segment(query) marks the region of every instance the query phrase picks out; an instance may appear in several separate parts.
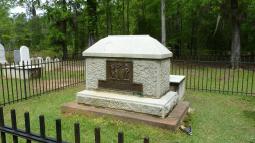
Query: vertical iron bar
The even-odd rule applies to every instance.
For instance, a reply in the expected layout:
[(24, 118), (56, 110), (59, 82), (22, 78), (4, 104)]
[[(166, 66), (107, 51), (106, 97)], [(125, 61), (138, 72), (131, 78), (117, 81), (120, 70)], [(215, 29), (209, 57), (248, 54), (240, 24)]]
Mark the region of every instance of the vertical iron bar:
[(249, 68), (248, 66), (247, 73), (247, 80), (246, 84), (247, 82), (246, 86), (246, 90), (245, 94), (248, 95), (249, 90), (248, 92), (249, 82)]
[(118, 135), (118, 143), (124, 143), (124, 136), (123, 132), (119, 132)]
[(231, 92), (233, 95), (234, 91), (235, 79), (235, 69), (232, 69), (232, 72), (233, 76), (232, 74), (233, 80), (231, 83), (232, 83), (232, 88)]
[(28, 97), (32, 96), (31, 95), (30, 81), (30, 78), (31, 74), (30, 76), (31, 72), (32, 69), (29, 69), (29, 64), (27, 60), (27, 67), (28, 81)]
[[(3, 73), (3, 68), (1, 64), (0, 65), (0, 72), (1, 76), (0, 74), (2, 86), (3, 100), (3, 105), (5, 105), (6, 104), (5, 99), (5, 94), (4, 90), (5, 92), (4, 88), (5, 90), (4, 86)], [(1, 102), (0, 104), (2, 104)]]
[(202, 78), (201, 76), (202, 80), (202, 90), (204, 90), (204, 78), (205, 80), (204, 75), (204, 68), (206, 67), (202, 66)]
[(26, 81), (25, 68), (25, 64), (23, 60), (22, 64), (23, 62), (23, 75), (24, 85), (24, 89), (25, 99), (27, 99), (27, 94)]
[[(11, 118), (12, 128), (13, 130), (17, 130), (17, 126), (16, 117), (16, 112), (13, 108), (11, 111)], [(13, 143), (18, 143), (18, 137), (14, 135), (13, 136)]]
[[(34, 75), (35, 76), (33, 72), (32, 73), (31, 79), (32, 85), (32, 96), (36, 95), (35, 94), (34, 87), (34, 77), (35, 79)], [(35, 70), (37, 70), (37, 66), (35, 61), (34, 66), (35, 66)], [(31, 61), (31, 70), (33, 67), (33, 61)]]
[(22, 84), (22, 80), (21, 75), (22, 77), (21, 73), (22, 75), (21, 71), (21, 67), (22, 68), (19, 63), (18, 67), (19, 71), (19, 82), (20, 88), (21, 98), (19, 99), (23, 100), (23, 95)]
[(6, 63), (5, 62), (5, 67), (6, 79), (6, 83), (7, 87), (6, 85), (7, 94), (8, 104), (10, 103), (10, 97), (9, 88), (9, 84), (8, 80), (7, 73), (8, 72)]
[[(226, 79), (225, 81), (226, 75), (226, 73), (227, 67), (224, 67), (224, 76), (223, 89), (223, 94), (225, 91), (225, 85), (226, 81), (225, 83)], [(224, 65), (226, 65), (225, 63)]]
[(58, 119), (56, 121), (56, 135), (57, 143), (61, 143), (62, 141), (62, 132), (61, 125), (61, 121), (62, 120)]
[(95, 143), (100, 143), (101, 141), (100, 132), (100, 128), (98, 127), (96, 128), (95, 129)]
[(231, 69), (229, 67), (228, 72), (229, 70), (228, 75), (228, 88), (227, 86), (228, 90), (226, 91), (230, 92), (229, 88), (230, 88), (229, 84), (230, 80), (230, 71)]
[[(27, 112), (24, 114), (25, 120), (25, 129), (26, 133), (30, 134), (31, 131), (30, 126), (30, 119), (29, 112)], [(32, 141), (27, 139), (27, 143), (32, 143), (30, 142)]]
[(241, 90), (243, 94), (244, 92), (244, 81), (245, 71), (245, 67), (244, 66), (242, 72), (243, 72), (242, 77), (242, 81)]
[[(54, 75), (53, 64), (53, 60), (50, 61), (51, 75), (51, 83), (52, 87), (51, 91), (54, 91)], [(53, 71), (53, 72), (52, 73), (52, 71)]]
[(46, 138), (45, 127), (45, 119), (43, 115), (40, 115), (39, 117), (40, 131), (40, 135), (42, 138)]
[[(236, 70), (238, 70), (237, 77), (237, 91), (236, 89), (237, 93), (241, 92), (239, 90), (239, 77), (240, 79), (239, 75), (240, 77), (239, 71), (240, 73), (240, 67)], [(241, 64), (243, 63), (239, 62), (241, 66)]]
[(14, 69), (13, 69), (15, 73), (14, 77), (15, 75), (14, 79), (15, 77), (15, 83), (16, 97), (16, 101), (17, 101), (20, 99), (18, 98), (19, 96), (18, 84), (17, 81), (18, 83), (17, 76), (17, 69), (15, 63), (12, 65), (14, 65)]
[(214, 87), (214, 91), (218, 90), (217, 89), (216, 86), (217, 88), (217, 76), (218, 66), (217, 68), (218, 63), (216, 63), (215, 70), (214, 74), (215, 72), (215, 80), (214, 84), (215, 82)]
[(144, 143), (149, 143), (149, 138), (147, 137), (144, 138)]
[(221, 65), (219, 63), (219, 83), (218, 88), (220, 94), (221, 90), (221, 88), (220, 90), (221, 86)]
[(254, 82), (254, 78), (255, 66), (254, 69), (251, 69), (252, 74), (252, 78), (250, 79), (252, 79), (251, 84), (251, 93), (250, 93), (252, 97), (253, 93), (253, 89), (254, 85), (253, 87)]
[(12, 71), (11, 72), (12, 69), (11, 64), (10, 62), (9, 68), (10, 74), (11, 85), (10, 89), (11, 87), (11, 92), (12, 96), (11, 94), (12, 98), (12, 102), (13, 104), (15, 99), (14, 96), (14, 89), (12, 88), (14, 88), (13, 84)]
[[(4, 127), (5, 126), (4, 119), (3, 107), (0, 107), (0, 127)], [(1, 132), (1, 143), (6, 143), (6, 134), (3, 132)]]
[(75, 139), (75, 143), (80, 143), (80, 127), (79, 123), (75, 123), (74, 125)]

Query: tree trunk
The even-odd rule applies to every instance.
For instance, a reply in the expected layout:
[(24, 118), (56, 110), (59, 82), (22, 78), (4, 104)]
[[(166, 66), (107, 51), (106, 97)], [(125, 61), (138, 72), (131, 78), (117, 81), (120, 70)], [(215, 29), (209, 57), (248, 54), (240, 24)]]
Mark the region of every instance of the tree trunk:
[(166, 33), (165, 18), (165, 0), (161, 0), (161, 40), (162, 44), (166, 46)]
[(74, 10), (73, 19), (72, 23), (73, 22), (74, 37), (74, 50), (73, 55), (75, 56), (79, 51), (79, 44), (80, 46), (79, 41), (79, 32), (78, 21), (78, 17), (77, 4), (75, 3), (73, 8)]
[(125, 0), (122, 0), (122, 34), (125, 34), (126, 33), (125, 20)]
[(128, 31), (126, 31), (128, 35), (129, 33), (129, 0), (127, 2), (127, 19), (126, 17), (127, 21), (126, 19), (127, 23), (126, 21), (127, 25), (126, 30)]
[(240, 43), (240, 23), (238, 17), (238, 0), (231, 0), (231, 5), (232, 21), (232, 34), (231, 51), (231, 62), (232, 68), (237, 68), (239, 67), (240, 53), (241, 44)]
[(88, 46), (90, 46), (94, 44), (96, 40), (97, 34), (97, 4), (96, 0), (87, 0), (88, 10), (88, 18), (89, 16), (88, 25), (88, 33), (89, 31), (88, 36), (89, 34), (88, 42)]
[[(67, 29), (67, 22), (66, 18), (62, 21), (61, 22), (61, 30), (64, 36), (64, 40), (63, 38), (61, 43), (63, 54), (63, 58), (64, 60), (67, 59), (68, 55), (67, 45), (66, 41)], [(63, 11), (66, 13), (67, 12), (66, 1), (67, 0), (62, 0), (62, 5)]]
[(110, 1), (112, 0), (107, 0), (106, 5), (106, 16), (107, 30), (107, 35), (110, 35), (112, 32), (112, 28), (111, 13), (111, 8)]

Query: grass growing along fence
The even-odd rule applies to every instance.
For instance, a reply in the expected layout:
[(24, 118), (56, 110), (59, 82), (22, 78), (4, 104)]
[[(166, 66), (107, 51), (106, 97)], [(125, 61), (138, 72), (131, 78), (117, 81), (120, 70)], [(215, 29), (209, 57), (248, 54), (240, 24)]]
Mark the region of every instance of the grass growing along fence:
[[(75, 140), (74, 131), (74, 123), (80, 122), (81, 142), (90, 143), (94, 143), (95, 138), (94, 131), (95, 127), (100, 127), (101, 131), (101, 141), (105, 143), (117, 143), (118, 132), (121, 131), (124, 133), (124, 141), (128, 143), (142, 143), (145, 136), (149, 137), (151, 143), (188, 143), (192, 142), (197, 143), (202, 143), (206, 142), (211, 143), (219, 143), (234, 142), (238, 143), (247, 142), (254, 142), (255, 120), (254, 121), (255, 113), (255, 98), (250, 96), (242, 96), (211, 92), (204, 92), (189, 90), (186, 91), (185, 100), (190, 102), (193, 113), (184, 121), (192, 127), (193, 135), (189, 136), (179, 130), (175, 132), (170, 132), (168, 130), (157, 128), (140, 123), (128, 122), (121, 121), (105, 116), (100, 117), (91, 115), (85, 116), (81, 114), (62, 114), (60, 111), (61, 106), (65, 103), (75, 101), (75, 94), (79, 91), (84, 90), (84, 85), (79, 85), (77, 86), (45, 94), (47, 96), (40, 96), (14, 104), (9, 105), (4, 107), (5, 125), (11, 125), (11, 120), (10, 113), (12, 109), (16, 109), (17, 123), (17, 127), (20, 129), (25, 130), (24, 116), (25, 111), (30, 113), (31, 127), (31, 132), (36, 133), (40, 133), (39, 115), (45, 115), (46, 131), (47, 137), (56, 137), (55, 125), (56, 123), (54, 119), (61, 119), (62, 125), (62, 133), (64, 141), (72, 142)], [(12, 135), (7, 135), (7, 140), (12, 143)], [(25, 139), (18, 139), (22, 143), (26, 143)]]
[[(17, 65), (18, 69), (14, 74), (10, 74), (8, 78), (6, 73), (10, 73), (12, 72), (10, 68), (7, 68), (12, 64), (6, 65), (2, 65), (0, 68), (0, 105), (4, 105), (37, 96), (47, 92), (65, 88), (65, 87), (72, 86), (85, 81), (85, 60), (70, 60), (68, 61), (58, 61), (37, 63), (33, 63), (27, 66)], [(195, 60), (197, 61), (181, 60), (172, 60), (171, 69), (171, 74), (186, 75), (186, 89), (200, 90), (210, 92), (214, 91), (215, 92), (237, 94), (251, 95), (254, 96), (255, 94), (255, 62), (240, 62), (240, 69), (232, 69), (229, 62), (215, 61), (203, 61)], [(24, 75), (24, 67), (31, 67), (36, 66), (41, 67), (40, 77), (33, 77), (26, 79), (21, 79), (17, 77)], [(30, 70), (31, 74), (33, 74)]]
[(239, 94), (250, 95), (255, 96), (255, 62), (240, 62), (240, 68), (236, 69), (232, 69), (229, 62), (217, 61), (196, 61), (174, 60), (170, 63), (172, 64), (171, 69), (171, 74), (184, 75), (186, 76), (186, 89), (200, 90), (208, 92), (213, 92), (211, 91), (223, 93)]
[[(61, 119), (57, 119), (55, 122), (55, 127), (56, 137), (47, 137), (46, 133), (46, 129), (47, 130), (45, 126), (46, 124), (44, 115), (40, 115), (39, 118), (39, 123), (40, 133), (35, 133), (31, 132), (31, 123), (30, 116), (29, 112), (25, 112), (24, 115), (25, 130), (21, 129), (17, 127), (17, 123), (16, 110), (12, 109), (10, 113), (11, 119), (11, 126), (6, 125), (5, 122), (4, 116), (3, 107), (0, 107), (0, 129), (1, 143), (6, 143), (10, 140), (14, 141), (12, 142), (14, 143), (18, 143), (20, 139), (19, 138), (25, 139), (27, 143), (31, 143), (33, 141), (45, 143), (67, 143), (67, 141), (64, 141), (62, 137), (62, 130)], [(75, 123), (74, 126), (74, 143), (81, 143), (80, 123)], [(101, 137), (100, 128), (96, 127), (94, 131), (95, 138), (94, 139), (95, 143), (101, 143)], [(118, 143), (124, 143), (124, 136), (123, 132), (119, 132), (118, 135)], [(11, 135), (12, 135), (12, 139), (9, 139), (7, 142), (6, 134)], [(144, 139), (144, 143), (149, 143), (149, 138), (145, 137)]]
[[(64, 61), (40, 62), (28, 64), (19, 65), (9, 64), (2, 65), (0, 69), (0, 105), (4, 105), (33, 97), (34, 96), (38, 96), (44, 93), (56, 90), (75, 85), (84, 81), (85, 62), (82, 60), (70, 60), (68, 61)], [(39, 70), (35, 71), (31, 70), (27, 70), (27, 69), (37, 68)]]

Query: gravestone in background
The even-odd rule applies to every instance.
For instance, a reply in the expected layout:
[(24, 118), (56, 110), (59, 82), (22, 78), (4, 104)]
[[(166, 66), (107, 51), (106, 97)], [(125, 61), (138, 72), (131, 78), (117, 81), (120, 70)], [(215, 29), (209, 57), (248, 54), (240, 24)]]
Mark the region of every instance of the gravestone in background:
[(50, 57), (46, 57), (45, 62), (47, 63), (51, 62), (51, 58)]
[(7, 63), (5, 56), (5, 50), (2, 44), (0, 42), (0, 64), (4, 64)]
[(14, 60), (15, 64), (18, 64), (20, 61), (20, 50), (14, 50)]
[(32, 64), (31, 63), (30, 57), (29, 48), (25, 46), (21, 46), (20, 51), (20, 65), (22, 65), (24, 61), (25, 65), (29, 64), (28, 65)]

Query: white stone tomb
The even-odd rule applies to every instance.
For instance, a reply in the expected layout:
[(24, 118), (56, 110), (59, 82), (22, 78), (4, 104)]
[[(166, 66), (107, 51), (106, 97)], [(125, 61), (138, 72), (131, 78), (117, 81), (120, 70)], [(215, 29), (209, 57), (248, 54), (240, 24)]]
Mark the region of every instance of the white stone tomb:
[(84, 104), (99, 107), (104, 107), (124, 110), (142, 113), (164, 117), (166, 117), (177, 103), (179, 98), (177, 93), (169, 90), (170, 57), (172, 57), (172, 53), (158, 41), (148, 35), (123, 35), (121, 36), (109, 36), (99, 41), (83, 52), (83, 56), (85, 56), (86, 64), (86, 90), (77, 93), (77, 102), (80, 104)]

